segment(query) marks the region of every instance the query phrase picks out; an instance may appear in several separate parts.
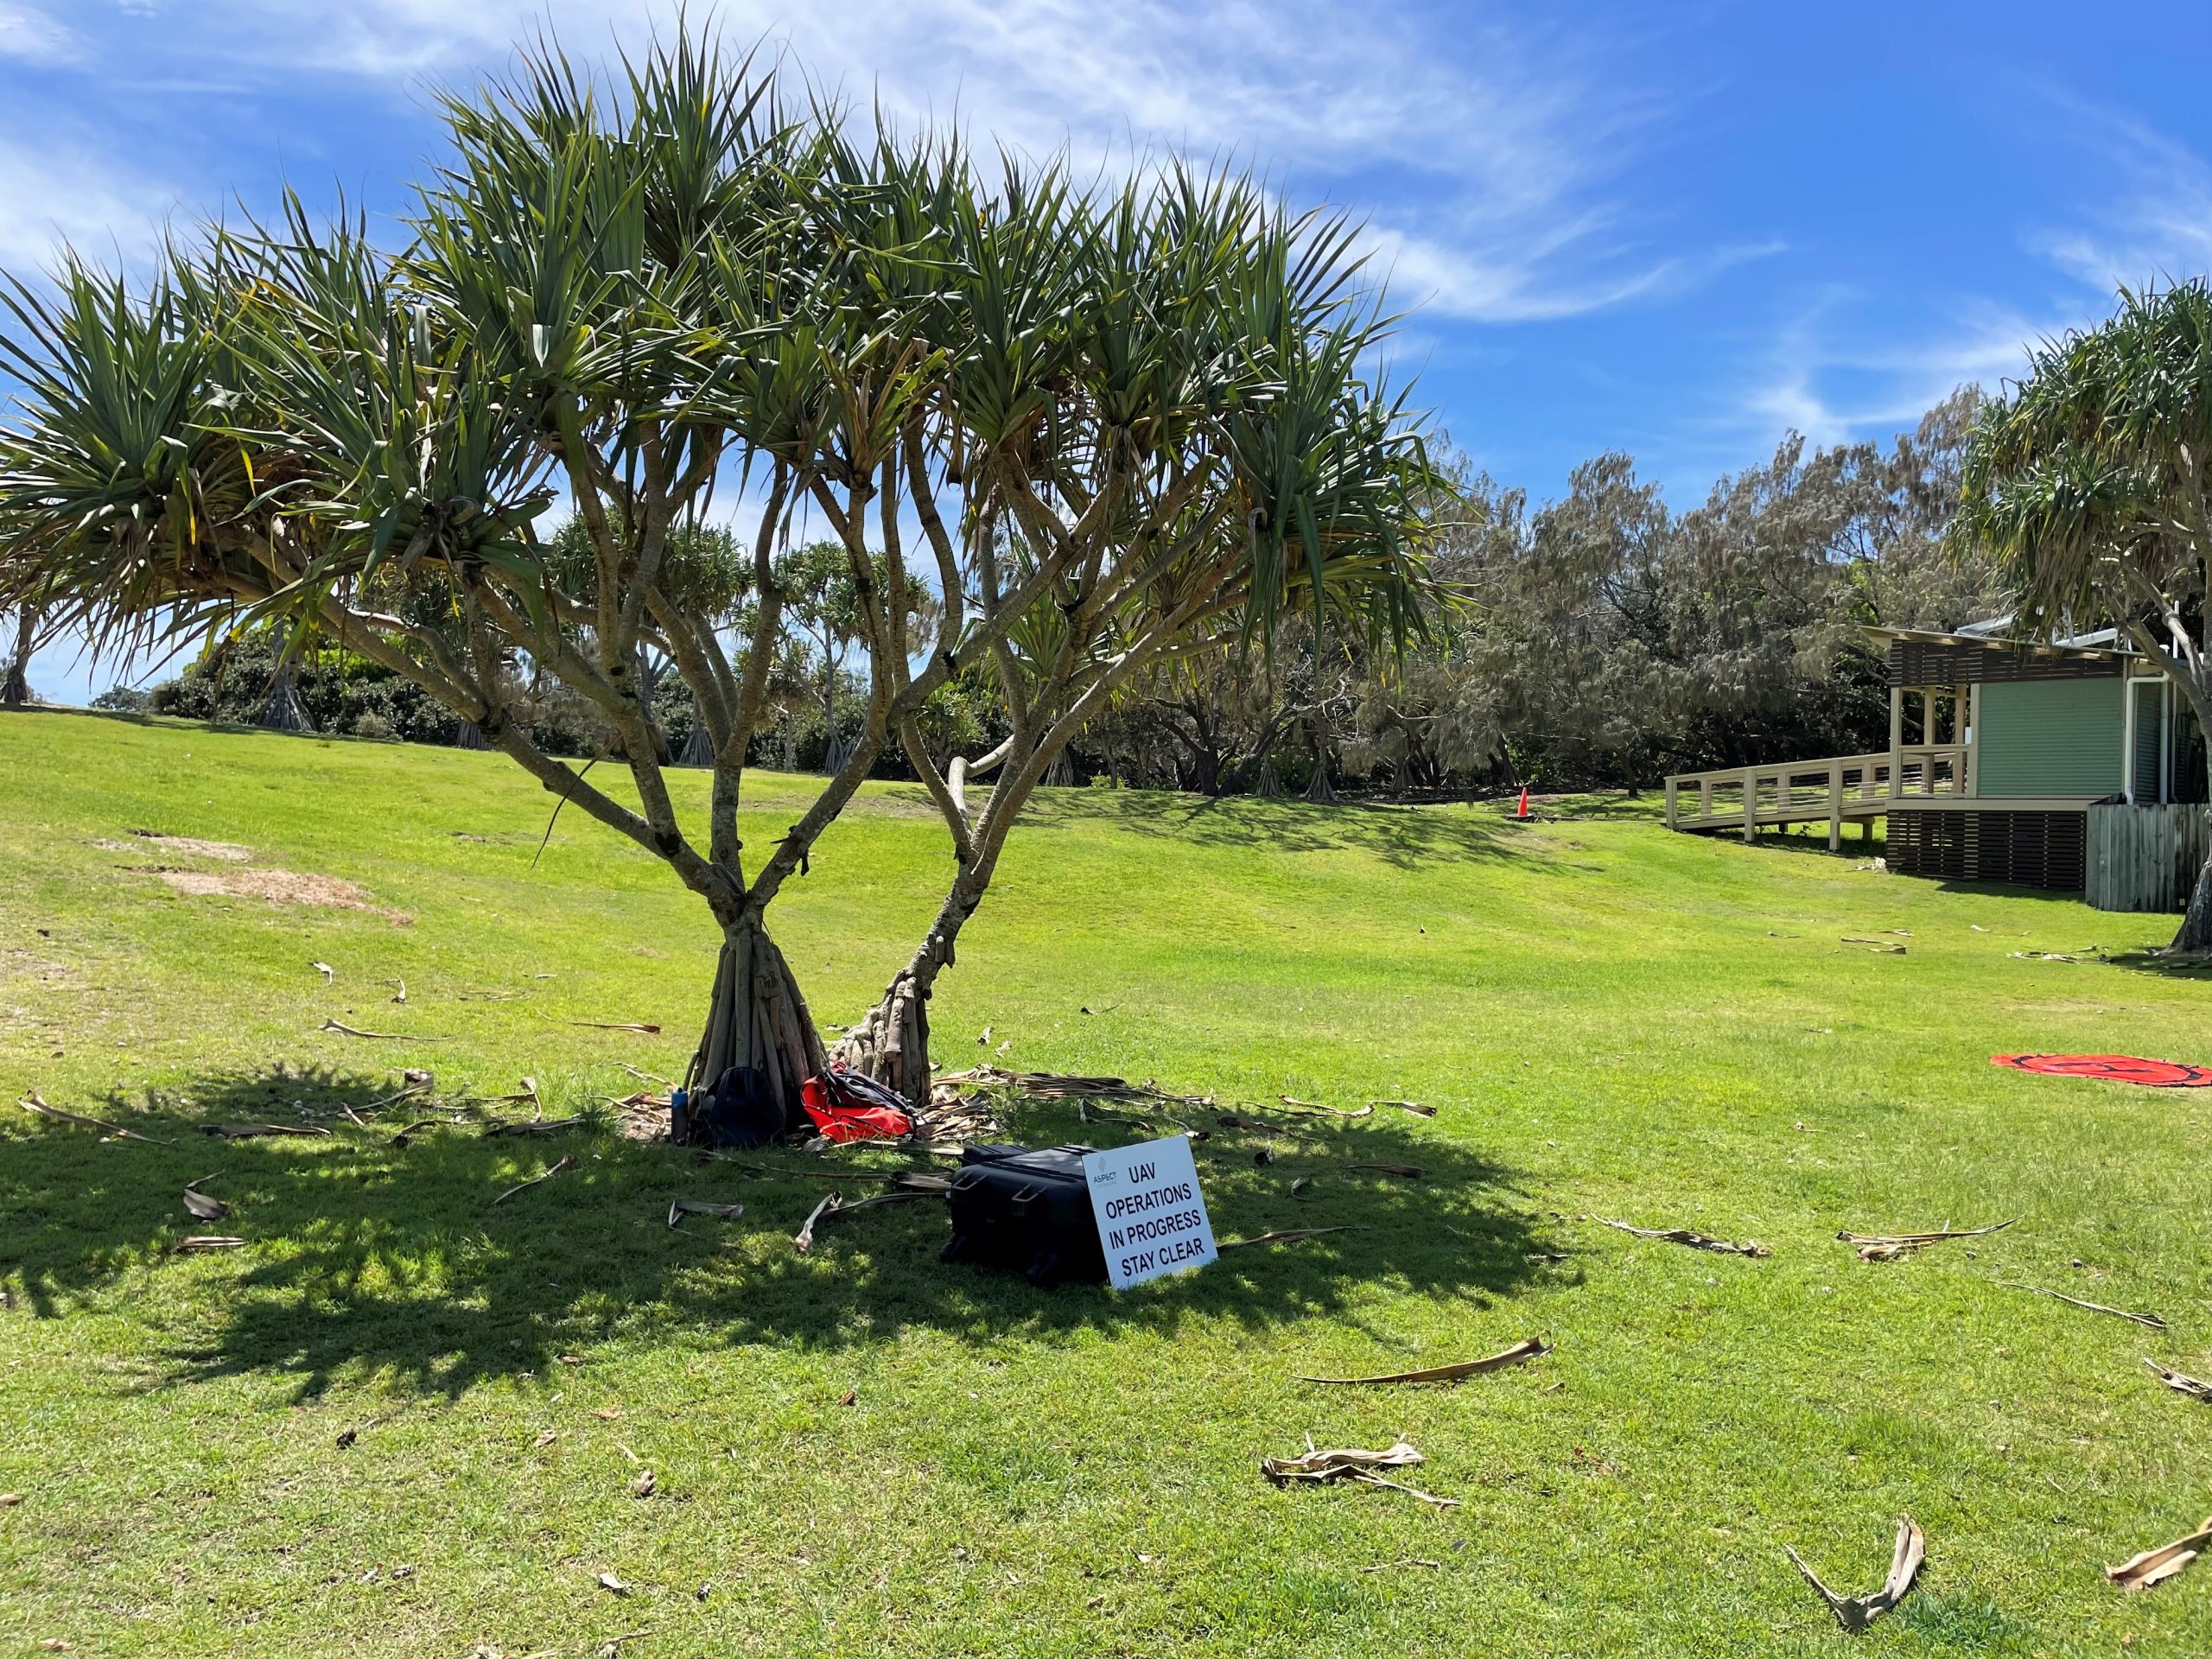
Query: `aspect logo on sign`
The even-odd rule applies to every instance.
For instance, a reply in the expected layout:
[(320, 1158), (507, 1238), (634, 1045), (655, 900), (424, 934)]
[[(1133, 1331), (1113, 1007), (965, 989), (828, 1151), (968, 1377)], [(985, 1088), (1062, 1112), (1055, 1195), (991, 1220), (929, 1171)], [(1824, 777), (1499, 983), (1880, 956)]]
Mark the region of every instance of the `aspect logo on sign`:
[(1166, 1274), (1204, 1266), (1216, 1261), (1217, 1253), (1187, 1138), (1177, 1136), (1084, 1155), (1083, 1165), (1110, 1281), (1114, 1288), (1126, 1288)]

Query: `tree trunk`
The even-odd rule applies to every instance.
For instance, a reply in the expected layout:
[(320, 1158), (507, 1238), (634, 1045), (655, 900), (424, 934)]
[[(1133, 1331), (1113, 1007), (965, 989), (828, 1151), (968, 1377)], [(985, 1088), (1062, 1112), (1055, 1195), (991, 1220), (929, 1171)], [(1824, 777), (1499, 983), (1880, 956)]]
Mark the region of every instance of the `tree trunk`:
[(661, 670), (641, 654), (638, 671), (639, 702), (644, 722), (649, 737), (656, 762), (664, 768), (677, 764), (671, 745), (654, 713), (654, 700)]
[(27, 604), (17, 611), (16, 641), (3, 677), (0, 678), (0, 706), (16, 709), (29, 706), (33, 700), (28, 680), (28, 671), (39, 618), (38, 612)]
[(978, 906), (990, 880), (988, 868), (961, 870), (929, 931), (910, 962), (895, 975), (882, 999), (839, 1043), (833, 1058), (893, 1089), (918, 1108), (928, 1104), (931, 1077), (928, 1006), (937, 976), (954, 961), (958, 932)]
[(782, 1103), (786, 1129), (804, 1124), (799, 1089), (805, 1079), (826, 1071), (829, 1059), (804, 997), (783, 954), (755, 918), (725, 927), (705, 1032), (685, 1077), (688, 1089), (710, 1090), (733, 1066), (752, 1066), (763, 1073), (772, 1093)]
[[(2212, 852), (2200, 874), (2182, 924), (2168, 950), (2176, 952), (2212, 951)], [(2173, 673), (2178, 665), (2168, 658), (2167, 665), (2203, 740), (2208, 767), (2212, 767), (2212, 672), (2208, 672), (2205, 660), (2200, 657), (2194, 664), (2195, 673)], [(2212, 604), (2205, 605), (2202, 623), (2208, 640), (2212, 640)], [(2154, 642), (2141, 637), (2139, 630), (2138, 645), (2148, 655)]]
[(1304, 795), (1307, 800), (1317, 803), (1333, 803), (1338, 799), (1330, 774), (1330, 753), (1328, 747), (1309, 729), (1309, 742), (1313, 752), (1314, 766)]
[(825, 747), (823, 771), (825, 775), (835, 778), (851, 752), (841, 745), (837, 723), (836, 665), (830, 658), (825, 641), (824, 658), (825, 671), (823, 692), (825, 727)]
[(295, 661), (288, 653), (289, 639), (282, 637), (277, 640), (277, 662), (264, 705), (257, 722), (262, 728), (289, 733), (313, 734), (317, 730), (297, 691)]
[(257, 722), (263, 728), (284, 732), (311, 734), (317, 729), (297, 691), (294, 666), (289, 661), (279, 667), (271, 683), (268, 697)]
[(2172, 952), (2212, 952), (2212, 857), (2209, 857), (2200, 874), (2180, 927), (2167, 950)]
[[(2208, 765), (2212, 765), (2212, 670), (2202, 658), (2186, 665), (2162, 648), (2161, 643), (2139, 624), (2131, 630), (2137, 648), (2153, 661), (2162, 661), (2204, 739)], [(2172, 953), (2212, 951), (2212, 855), (2200, 873), (2179, 930), (2167, 949)], [(2208, 639), (2212, 639), (2212, 605), (2206, 606), (2203, 620)]]

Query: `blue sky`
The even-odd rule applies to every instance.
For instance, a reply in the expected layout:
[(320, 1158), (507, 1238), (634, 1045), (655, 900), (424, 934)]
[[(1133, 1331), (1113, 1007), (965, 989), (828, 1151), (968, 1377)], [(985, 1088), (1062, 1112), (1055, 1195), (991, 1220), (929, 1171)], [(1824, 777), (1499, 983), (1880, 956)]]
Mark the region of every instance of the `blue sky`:
[[(1993, 385), (2021, 366), (2025, 341), (2105, 315), (2115, 283), (2212, 270), (2212, 40), (2201, 10), (2009, 4), (1844, 8), (1757, 3), (1452, 5), (1051, 0), (815, 0), (811, 5), (725, 3), (715, 14), (734, 37), (774, 36), (816, 77), (909, 114), (960, 111), (970, 125), (1039, 152), (1063, 145), (1109, 166), (1147, 145), (1247, 156), (1298, 203), (1332, 202), (1360, 214), (1409, 316), (1398, 350), (1441, 428), (1491, 474), (1544, 498), (1586, 456), (1624, 448), (1682, 505), (1796, 429), (1821, 442), (1892, 434), (1962, 381)], [(675, 8), (634, 0), (0, 0), (0, 266), (35, 270), (60, 236), (127, 260), (142, 256), (164, 221), (188, 221), (235, 200), (264, 208), (286, 181), (315, 200), (342, 188), (376, 212), (395, 212), (436, 141), (423, 90), (504, 66), (517, 36), (550, 22), (575, 52), (641, 37)], [(47, 696), (77, 702), (117, 677), (57, 645), (35, 664), (34, 683)]]

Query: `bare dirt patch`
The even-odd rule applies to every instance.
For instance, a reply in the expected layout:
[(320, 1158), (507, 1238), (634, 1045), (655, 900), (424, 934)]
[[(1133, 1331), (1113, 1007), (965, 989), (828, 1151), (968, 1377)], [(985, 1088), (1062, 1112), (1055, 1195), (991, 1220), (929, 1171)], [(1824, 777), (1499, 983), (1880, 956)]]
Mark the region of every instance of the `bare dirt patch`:
[(224, 871), (143, 866), (142, 873), (156, 875), (176, 890), (191, 894), (257, 898), (276, 906), (302, 906), (358, 910), (383, 916), (397, 925), (412, 925), (410, 916), (375, 904), (372, 894), (353, 883), (325, 875), (270, 868)]
[(70, 970), (66, 964), (41, 958), (27, 950), (11, 948), (0, 952), (0, 985), (18, 979), (54, 982), (67, 979)]
[(139, 830), (130, 831), (137, 842), (127, 842), (102, 838), (92, 843), (103, 849), (115, 851), (138, 851), (141, 843), (152, 846), (171, 855), (237, 862), (245, 862), (254, 855), (254, 849), (245, 846), (191, 837), (173, 836), (149, 830)]

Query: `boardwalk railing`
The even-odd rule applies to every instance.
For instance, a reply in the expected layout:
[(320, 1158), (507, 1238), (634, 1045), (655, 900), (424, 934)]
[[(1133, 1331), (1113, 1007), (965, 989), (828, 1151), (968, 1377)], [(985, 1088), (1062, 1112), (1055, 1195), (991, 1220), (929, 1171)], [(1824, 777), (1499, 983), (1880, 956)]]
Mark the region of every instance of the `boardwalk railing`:
[(1967, 748), (1962, 745), (1924, 745), (1859, 755), (1671, 776), (1665, 782), (1668, 826), (1688, 832), (1738, 829), (1746, 841), (1755, 839), (1759, 826), (1827, 820), (1831, 848), (1840, 846), (1841, 824), (1847, 819), (1869, 819), (1886, 814), (1893, 803), (1935, 796), (1955, 797), (1967, 793)]

